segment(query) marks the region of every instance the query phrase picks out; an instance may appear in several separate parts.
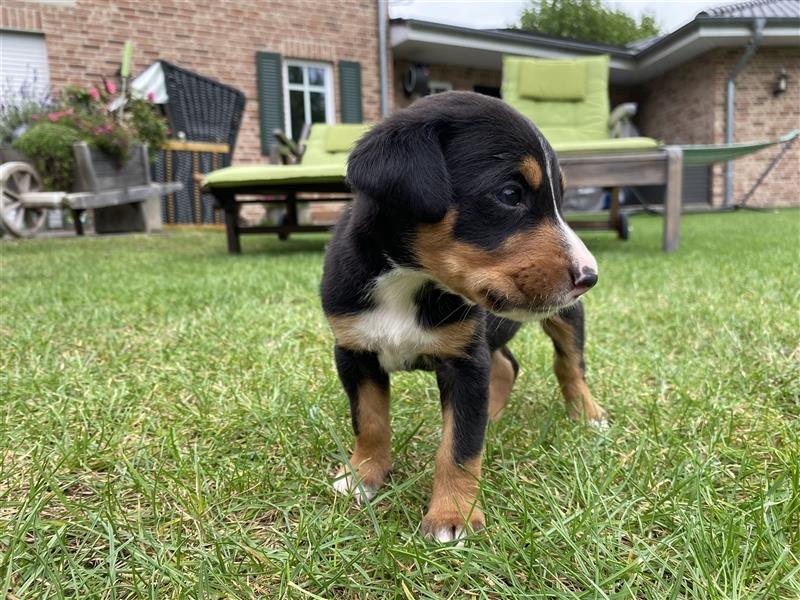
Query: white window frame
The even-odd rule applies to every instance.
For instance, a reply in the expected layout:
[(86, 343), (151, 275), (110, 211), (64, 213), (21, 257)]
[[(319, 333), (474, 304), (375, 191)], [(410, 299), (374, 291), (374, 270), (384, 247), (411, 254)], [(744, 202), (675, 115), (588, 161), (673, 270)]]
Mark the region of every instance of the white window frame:
[[(285, 132), (289, 138), (293, 137), (291, 120), (290, 91), (302, 91), (304, 95), (304, 108), (306, 123), (310, 122), (311, 113), (310, 106), (310, 92), (321, 92), (325, 94), (325, 100), (326, 124), (335, 123), (336, 114), (334, 100), (333, 69), (330, 63), (293, 59), (286, 59), (281, 62), (284, 86), (284, 110)], [(325, 85), (321, 86), (308, 84), (308, 68), (314, 68), (323, 69), (325, 73)], [(291, 65), (303, 68), (303, 83), (289, 83), (288, 70)]]
[(453, 90), (453, 84), (449, 82), (445, 81), (437, 80), (428, 80), (428, 86), (431, 95), (444, 92)]

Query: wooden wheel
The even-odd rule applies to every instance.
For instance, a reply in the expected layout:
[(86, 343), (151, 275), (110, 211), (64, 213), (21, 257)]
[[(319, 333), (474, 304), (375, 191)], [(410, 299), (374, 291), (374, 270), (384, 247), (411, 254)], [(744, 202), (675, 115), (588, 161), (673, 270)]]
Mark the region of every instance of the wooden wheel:
[(28, 192), (41, 192), (41, 180), (35, 169), (27, 163), (21, 162), (8, 162), (0, 165), (0, 221), (3, 227), (12, 235), (16, 237), (32, 237), (44, 224), (47, 214), (47, 210), (43, 208), (32, 208), (24, 205), (22, 195)]

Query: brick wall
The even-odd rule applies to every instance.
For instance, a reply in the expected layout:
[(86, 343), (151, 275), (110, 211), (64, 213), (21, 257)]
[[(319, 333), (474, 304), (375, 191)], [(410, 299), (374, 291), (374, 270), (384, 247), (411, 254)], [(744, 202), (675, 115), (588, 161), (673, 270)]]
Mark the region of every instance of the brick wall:
[(284, 57), (330, 62), (334, 68), (334, 102), (339, 120), (339, 98), (337, 60), (353, 60), (361, 63), (364, 120), (377, 120), (380, 116), (380, 101), (376, 5), (372, 0), (339, 0), (332, 2), (305, 0), (255, 2), (248, 0), (161, 0), (154, 2), (135, 0), (79, 0), (68, 6), (48, 5), (33, 1), (1, 0), (0, 28), (45, 33), (48, 50), (51, 83), (56, 92), (68, 84), (86, 85), (98, 82), (101, 75), (112, 77), (120, 64), (123, 42), (130, 38), (134, 43), (134, 74), (158, 59), (164, 59), (236, 87), (246, 94), (247, 106), (236, 148), (236, 162), (261, 161), (255, 64), (255, 52), (260, 51), (278, 52)]
[[(725, 143), (726, 80), (742, 54), (742, 48), (714, 50), (666, 73), (647, 83), (639, 92), (640, 110), (638, 122), (644, 134), (671, 143)], [(740, 142), (776, 138), (800, 126), (800, 49), (762, 47), (738, 76), (737, 81), (734, 141)], [(800, 204), (797, 191), (800, 187), (800, 143), (795, 143), (748, 202), (753, 205)], [(734, 203), (741, 200), (780, 149), (774, 147), (734, 161)], [(724, 200), (724, 165), (715, 165), (712, 171), (712, 197), (714, 206), (721, 206)], [(776, 98), (772, 93), (775, 79), (784, 67), (789, 74), (789, 90)]]

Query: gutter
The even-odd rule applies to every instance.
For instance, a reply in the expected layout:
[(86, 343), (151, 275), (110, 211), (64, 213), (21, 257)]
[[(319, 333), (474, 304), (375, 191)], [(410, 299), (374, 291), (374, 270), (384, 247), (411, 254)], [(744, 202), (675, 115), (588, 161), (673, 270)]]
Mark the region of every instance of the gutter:
[(379, 57), (380, 100), (381, 116), (385, 119), (389, 114), (388, 83), (387, 48), (387, 28), (386, 24), (387, 20), (386, 4), (386, 0), (378, 0), (377, 4), (378, 16)]
[[(726, 144), (733, 144), (734, 134), (734, 122), (736, 78), (746, 66), (750, 59), (757, 51), (760, 45), (766, 20), (764, 17), (757, 17), (753, 24), (753, 35), (739, 60), (727, 79), (726, 90)], [(733, 207), (734, 165), (733, 161), (727, 161), (726, 166), (724, 208), (729, 209)]]

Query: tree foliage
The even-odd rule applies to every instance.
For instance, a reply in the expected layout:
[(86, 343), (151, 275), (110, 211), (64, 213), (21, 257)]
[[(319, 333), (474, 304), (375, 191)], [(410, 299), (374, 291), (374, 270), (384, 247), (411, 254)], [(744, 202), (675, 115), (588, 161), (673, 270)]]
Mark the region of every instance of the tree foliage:
[(659, 34), (659, 28), (653, 16), (645, 15), (638, 21), (623, 11), (608, 8), (599, 0), (531, 0), (529, 5), (521, 15), (521, 29), (535, 32), (587, 41), (598, 42), (616, 45), (623, 45)]

